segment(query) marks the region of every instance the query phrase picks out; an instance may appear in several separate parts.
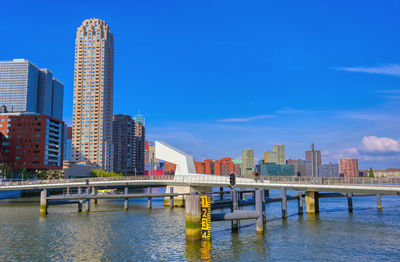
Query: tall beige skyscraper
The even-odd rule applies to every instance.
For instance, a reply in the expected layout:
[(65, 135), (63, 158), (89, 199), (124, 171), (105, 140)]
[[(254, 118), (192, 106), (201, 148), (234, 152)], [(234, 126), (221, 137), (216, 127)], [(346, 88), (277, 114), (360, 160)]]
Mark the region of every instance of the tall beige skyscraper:
[(112, 134), (113, 98), (114, 49), (114, 44), (113, 35), (105, 21), (98, 19), (92, 18), (84, 21), (81, 26), (77, 29), (75, 45), (74, 95), (73, 112), (73, 134), (72, 138), (73, 154), (73, 158), (77, 161), (87, 161), (98, 164), (105, 170), (112, 171), (113, 155)]
[(273, 152), (276, 152), (277, 156), (276, 160), (277, 158), (276, 164), (280, 165), (284, 165), (286, 164), (285, 153), (285, 145), (283, 144), (279, 144), (277, 145), (273, 145)]
[(254, 164), (254, 150), (252, 149), (244, 149), (246, 150), (242, 150), (242, 168), (241, 172), (242, 176), (247, 177), (254, 177), (254, 169), (255, 171)]

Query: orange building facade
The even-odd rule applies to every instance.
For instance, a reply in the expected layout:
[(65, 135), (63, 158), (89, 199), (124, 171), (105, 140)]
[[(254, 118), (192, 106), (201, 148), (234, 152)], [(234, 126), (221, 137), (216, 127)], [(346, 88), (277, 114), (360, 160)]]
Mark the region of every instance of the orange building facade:
[(217, 160), (207, 159), (203, 161), (197, 162), (199, 161), (195, 161), (195, 164), (196, 172), (200, 174), (220, 175), (225, 176), (230, 174), (230, 173), (235, 171), (235, 167), (233, 162), (231, 158), (223, 158), (219, 160)]

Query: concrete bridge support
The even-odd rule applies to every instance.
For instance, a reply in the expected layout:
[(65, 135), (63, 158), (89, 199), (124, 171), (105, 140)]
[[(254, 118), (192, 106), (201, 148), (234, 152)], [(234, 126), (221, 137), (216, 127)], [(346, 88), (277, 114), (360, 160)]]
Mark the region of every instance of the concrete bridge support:
[[(148, 208), (151, 209), (152, 207), (152, 198), (150, 197), (148, 197)], [(152, 193), (152, 189), (150, 186), (148, 190), (150, 194)]]
[[(174, 197), (172, 196), (170, 196), (170, 208), (173, 208), (174, 206)], [(168, 192), (173, 193), (174, 193), (174, 188), (172, 187), (170, 187), (170, 191)]]
[[(87, 199), (86, 202), (86, 212), (90, 212), (90, 199)], [(86, 195), (88, 195), (89, 197), (90, 193), (90, 187), (87, 187), (86, 190)]]
[(45, 215), (43, 216), (47, 215), (48, 212), (47, 211), (48, 206), (47, 201), (47, 189), (43, 189), (41, 192), (40, 199), (40, 215)]
[[(186, 186), (175, 186), (173, 187), (174, 193), (185, 194), (189, 194), (194, 192), (198, 192), (207, 193), (211, 192), (212, 188), (210, 187), (187, 186)], [(173, 200), (173, 206), (176, 207), (185, 207), (185, 195), (181, 195), (183, 196), (175, 196)], [(166, 207), (170, 206), (170, 197), (165, 197), (164, 200), (164, 207)], [(171, 185), (166, 187), (166, 192), (170, 192)]]
[[(82, 200), (78, 200), (78, 212), (82, 212)], [(82, 188), (80, 187), (78, 187), (78, 195), (81, 195), (82, 193)]]
[(351, 213), (353, 212), (353, 204), (352, 197), (352, 193), (347, 193), (348, 211)]
[(256, 211), (259, 215), (260, 214), (256, 220), (256, 230), (258, 234), (263, 234), (264, 232), (264, 219), (262, 213), (263, 213), (262, 204), (262, 193), (260, 189), (257, 189), (255, 192)]
[(187, 197), (186, 195), (185, 217), (186, 240), (189, 241), (199, 241), (201, 238), (201, 205), (200, 196), (198, 195), (188, 195)]
[(265, 226), (266, 222), (266, 199), (265, 201), (266, 195), (266, 191), (268, 190), (262, 189), (262, 206), (263, 222)]
[(282, 207), (282, 218), (285, 219), (288, 217), (287, 208), (287, 203), (286, 188), (282, 187), (281, 190), (281, 195), (282, 199), (281, 203)]
[[(124, 203), (124, 210), (127, 211), (128, 211), (129, 207), (129, 199), (127, 198), (125, 198)], [(128, 187), (125, 187), (124, 190), (124, 194), (128, 195), (126, 194), (130, 193), (127, 191), (129, 191)]]
[(301, 215), (303, 214), (303, 196), (302, 192), (298, 192), (298, 214)]
[[(98, 193), (98, 188), (96, 187), (92, 187), (92, 195), (97, 195)], [(96, 199), (92, 199), (92, 203), (95, 204), (99, 203), (98, 202), (98, 200)]]
[(319, 213), (319, 199), (318, 192), (308, 191), (307, 190), (305, 194), (306, 204), (306, 210), (307, 214), (314, 214)]
[(376, 197), (377, 204), (377, 208), (378, 210), (382, 210), (382, 209), (381, 194), (377, 194)]
[[(229, 193), (231, 193), (232, 205), (232, 212), (236, 211), (234, 210), (239, 210), (238, 196), (238, 192), (234, 189)], [(237, 232), (239, 228), (239, 220), (232, 220), (231, 223), (232, 232)]]
[(220, 198), (219, 196), (220, 200), (223, 200), (224, 196), (224, 194), (223, 187), (220, 187), (220, 193), (219, 191)]

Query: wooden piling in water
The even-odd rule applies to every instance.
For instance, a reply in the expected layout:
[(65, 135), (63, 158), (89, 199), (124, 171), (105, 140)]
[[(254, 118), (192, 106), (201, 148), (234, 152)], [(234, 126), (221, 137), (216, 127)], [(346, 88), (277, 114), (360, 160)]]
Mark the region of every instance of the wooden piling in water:
[(288, 217), (287, 208), (287, 203), (286, 188), (282, 187), (281, 190), (281, 195), (282, 201), (281, 199), (282, 213), (282, 218), (286, 219)]
[(201, 238), (201, 205), (200, 196), (198, 195), (188, 195), (187, 197), (186, 195), (185, 206), (185, 218), (186, 240), (188, 241), (199, 241)]
[(48, 206), (47, 201), (47, 189), (43, 189), (41, 192), (40, 199), (40, 215), (45, 215), (43, 216), (47, 215), (47, 210)]

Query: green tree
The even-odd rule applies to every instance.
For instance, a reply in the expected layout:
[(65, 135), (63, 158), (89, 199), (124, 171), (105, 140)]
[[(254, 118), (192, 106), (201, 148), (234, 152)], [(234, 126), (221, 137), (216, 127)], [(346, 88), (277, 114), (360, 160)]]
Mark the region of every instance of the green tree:
[(4, 178), (11, 179), (12, 177), (12, 168), (6, 163), (4, 163), (0, 165), (0, 167), (1, 173)]
[(371, 167), (369, 170), (369, 177), (375, 178), (373, 177), (375, 177), (374, 174), (373, 170)]
[(101, 169), (93, 169), (90, 174), (91, 177), (116, 177), (125, 175), (123, 173), (109, 172), (105, 171)]

